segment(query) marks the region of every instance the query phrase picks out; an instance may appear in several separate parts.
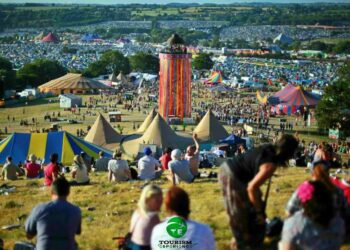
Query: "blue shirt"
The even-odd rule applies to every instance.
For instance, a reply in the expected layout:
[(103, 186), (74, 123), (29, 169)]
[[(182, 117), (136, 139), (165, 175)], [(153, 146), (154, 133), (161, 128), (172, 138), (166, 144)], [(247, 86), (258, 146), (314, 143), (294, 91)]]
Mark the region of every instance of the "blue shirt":
[(50, 202), (41, 204), (35, 207), (32, 211), (26, 222), (25, 229), (27, 234), (32, 235), (37, 235), (37, 242), (36, 246), (37, 250), (42, 250), (47, 249), (54, 250), (58, 249), (73, 250), (77, 249), (75, 242), (75, 234), (81, 234), (81, 212), (79, 207), (75, 206), (64, 200), (57, 200)]

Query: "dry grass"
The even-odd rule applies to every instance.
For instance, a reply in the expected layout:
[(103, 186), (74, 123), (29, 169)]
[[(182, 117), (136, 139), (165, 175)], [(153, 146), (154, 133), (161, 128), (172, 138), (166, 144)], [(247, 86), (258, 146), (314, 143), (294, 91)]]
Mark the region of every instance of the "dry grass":
[[(111, 237), (125, 235), (128, 229), (131, 213), (135, 208), (144, 182), (137, 181), (129, 183), (119, 183), (113, 184), (107, 183), (107, 173), (91, 173), (92, 185), (72, 188), (69, 200), (81, 208), (83, 217), (83, 235), (76, 237), (81, 249), (115, 249), (116, 244)], [(214, 232), (218, 249), (227, 249), (231, 237), (220, 188), (216, 180), (201, 179), (192, 184), (180, 184), (190, 194), (191, 200), (191, 218), (210, 225)], [(0, 213), (4, 216), (0, 216), (0, 225), (17, 224), (19, 216), (29, 213), (34, 206), (41, 202), (50, 201), (49, 190), (42, 187), (43, 180), (33, 181), (19, 180), (8, 184), (16, 186), (16, 192), (11, 193), (7, 196), (0, 196)], [(267, 212), (269, 217), (278, 216), (283, 217), (284, 207), (289, 197), (298, 184), (308, 177), (304, 169), (297, 169), (280, 169), (273, 181), (270, 198), (268, 203)], [(11, 249), (15, 241), (25, 239), (24, 228), (8, 231), (0, 230), (0, 236), (5, 242), (5, 249)], [(165, 190), (171, 185), (163, 179), (155, 182)], [(275, 244), (267, 244), (266, 249), (275, 249)], [(88, 211), (88, 207), (94, 207), (95, 211)], [(166, 214), (162, 212), (161, 217), (165, 218)]]

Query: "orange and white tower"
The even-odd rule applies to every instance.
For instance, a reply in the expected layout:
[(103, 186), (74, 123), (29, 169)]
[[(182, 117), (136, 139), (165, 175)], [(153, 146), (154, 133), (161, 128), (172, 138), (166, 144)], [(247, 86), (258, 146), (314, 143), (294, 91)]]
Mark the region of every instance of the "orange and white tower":
[(159, 112), (166, 121), (170, 117), (178, 117), (182, 119), (186, 117), (191, 117), (191, 61), (192, 55), (188, 53), (183, 41), (177, 34), (174, 34), (169, 38), (168, 43), (169, 47), (159, 54), (160, 62), (160, 73), (159, 92)]

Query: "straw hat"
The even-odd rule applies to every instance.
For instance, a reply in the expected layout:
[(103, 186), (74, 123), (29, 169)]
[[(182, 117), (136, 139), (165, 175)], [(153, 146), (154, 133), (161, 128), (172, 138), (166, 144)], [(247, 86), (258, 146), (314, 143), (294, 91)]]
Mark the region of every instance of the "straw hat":
[(30, 154), (29, 157), (29, 161), (34, 162), (38, 159), (37, 158), (35, 154)]

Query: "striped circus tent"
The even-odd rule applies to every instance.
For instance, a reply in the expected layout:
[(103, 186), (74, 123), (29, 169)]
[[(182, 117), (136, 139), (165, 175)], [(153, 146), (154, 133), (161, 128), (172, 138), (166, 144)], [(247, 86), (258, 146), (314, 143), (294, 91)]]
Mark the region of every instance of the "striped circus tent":
[(99, 151), (103, 151), (107, 157), (111, 156), (112, 152), (74, 136), (68, 132), (60, 131), (61, 132), (38, 133), (14, 133), (9, 136), (0, 142), (0, 164), (4, 164), (7, 156), (11, 156), (13, 160), (13, 163), (17, 164), (25, 161), (28, 155), (35, 154), (38, 158), (45, 159), (46, 165), (49, 161), (49, 158), (52, 153), (57, 153), (59, 156), (59, 161), (66, 165), (72, 164), (74, 155), (79, 154), (83, 151), (88, 155), (97, 159)]
[[(316, 107), (320, 99), (319, 97), (315, 95), (310, 92), (304, 90), (301, 86), (298, 86), (294, 87), (293, 85), (293, 88), (289, 87), (288, 91), (284, 91), (280, 96), (276, 97), (277, 101), (272, 104), (276, 107), (272, 107), (272, 111), (278, 113), (276, 114), (282, 113), (290, 115), (291, 114), (295, 113), (299, 108), (304, 107), (312, 108)], [(269, 101), (271, 105), (270, 98), (269, 100)]]
[(73, 73), (69, 73), (65, 75), (56, 79), (50, 81), (38, 87), (40, 91), (46, 93), (50, 92), (54, 94), (63, 94), (70, 93), (77, 94), (81, 93), (82, 94), (88, 92), (95, 91), (101, 89), (109, 89), (110, 87), (104, 84), (99, 82), (82, 76), (82, 74)]
[(285, 95), (290, 92), (294, 90), (296, 88), (291, 84), (286, 85), (283, 89), (282, 89), (274, 94), (273, 97), (278, 97), (278, 98)]
[(288, 106), (297, 106), (295, 107), (305, 106), (309, 107), (310, 106), (314, 107), (318, 104), (319, 100), (319, 98), (315, 95), (311, 93), (304, 90), (301, 86), (298, 86), (293, 89), (292, 89), (283, 95), (279, 97), (282, 103)]

